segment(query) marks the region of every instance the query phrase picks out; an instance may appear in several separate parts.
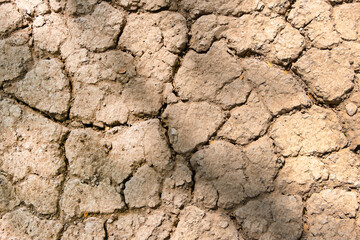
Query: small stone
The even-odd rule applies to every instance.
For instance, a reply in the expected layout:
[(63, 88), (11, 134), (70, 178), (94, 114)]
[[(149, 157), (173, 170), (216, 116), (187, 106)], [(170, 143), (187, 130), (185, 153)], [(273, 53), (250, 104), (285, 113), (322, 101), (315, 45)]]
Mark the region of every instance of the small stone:
[(353, 103), (348, 103), (346, 106), (346, 111), (349, 116), (352, 116), (356, 114), (357, 110), (357, 106)]

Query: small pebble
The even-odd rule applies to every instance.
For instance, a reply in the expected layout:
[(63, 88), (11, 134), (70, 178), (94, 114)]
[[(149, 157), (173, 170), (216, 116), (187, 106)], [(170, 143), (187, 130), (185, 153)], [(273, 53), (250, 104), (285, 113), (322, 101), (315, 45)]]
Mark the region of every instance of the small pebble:
[(349, 116), (352, 116), (356, 114), (357, 110), (357, 106), (353, 103), (348, 103), (346, 106), (346, 111)]

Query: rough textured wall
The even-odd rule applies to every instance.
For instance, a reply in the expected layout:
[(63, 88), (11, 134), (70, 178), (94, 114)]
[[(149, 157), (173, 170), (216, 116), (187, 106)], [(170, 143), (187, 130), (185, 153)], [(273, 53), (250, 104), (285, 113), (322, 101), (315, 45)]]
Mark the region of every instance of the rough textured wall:
[(360, 55), (360, 1), (323, 0), (147, 0), (0, 0), (0, 240), (27, 239), (191, 240), (304, 239), (360, 239), (359, 197), (360, 171), (360, 94), (359, 89)]

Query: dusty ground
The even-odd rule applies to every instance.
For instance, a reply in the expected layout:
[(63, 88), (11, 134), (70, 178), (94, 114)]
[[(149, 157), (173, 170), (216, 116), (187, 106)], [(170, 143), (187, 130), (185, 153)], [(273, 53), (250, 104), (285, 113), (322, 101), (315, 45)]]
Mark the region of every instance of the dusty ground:
[(41, 239), (136, 239), (140, 240), (285, 239), (360, 239), (360, 156), (360, 94), (359, 90), (360, 56), (360, 1), (323, 0), (134, 0), (0, 0), (0, 240)]

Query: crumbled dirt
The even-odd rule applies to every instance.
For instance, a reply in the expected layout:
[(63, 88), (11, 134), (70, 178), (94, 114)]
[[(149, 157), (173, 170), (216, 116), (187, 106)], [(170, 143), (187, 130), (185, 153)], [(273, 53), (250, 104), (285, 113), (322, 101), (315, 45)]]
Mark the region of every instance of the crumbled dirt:
[(360, 239), (360, 229), (360, 0), (63, 0), (0, 0), (0, 240), (52, 240), (90, 239), (103, 240), (261, 240), (280, 239), (299, 240)]

